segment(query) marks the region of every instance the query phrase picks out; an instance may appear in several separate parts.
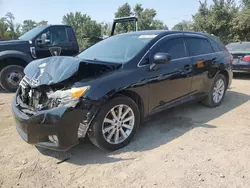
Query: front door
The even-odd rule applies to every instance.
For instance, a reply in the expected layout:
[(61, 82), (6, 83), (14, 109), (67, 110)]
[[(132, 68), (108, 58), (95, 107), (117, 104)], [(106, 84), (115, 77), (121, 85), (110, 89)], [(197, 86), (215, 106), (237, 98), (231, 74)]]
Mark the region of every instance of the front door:
[(190, 58), (187, 55), (186, 49), (184, 43), (183, 34), (174, 34), (165, 37), (158, 42), (153, 48), (150, 52), (149, 58), (151, 63), (153, 62), (153, 58), (156, 53), (162, 52), (170, 54), (172, 58), (170, 62), (160, 65), (155, 71), (149, 70), (149, 90), (150, 94), (149, 101), (149, 113), (153, 113), (164, 109), (168, 106), (176, 102), (184, 100), (188, 98), (190, 92), (191, 84), (192, 67), (191, 66), (192, 63)]
[(58, 56), (62, 55), (65, 56), (70, 55), (72, 54), (68, 54), (68, 49), (72, 46), (67, 34), (66, 28), (61, 26), (52, 26), (54, 27), (50, 27), (47, 29), (37, 38), (36, 43), (36, 55), (38, 59), (47, 57), (52, 56)]

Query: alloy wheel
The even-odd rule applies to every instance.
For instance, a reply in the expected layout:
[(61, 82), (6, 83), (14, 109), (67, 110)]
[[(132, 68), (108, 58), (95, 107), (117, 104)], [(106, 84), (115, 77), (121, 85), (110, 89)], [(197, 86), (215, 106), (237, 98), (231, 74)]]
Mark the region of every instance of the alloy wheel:
[(106, 115), (103, 122), (102, 127), (102, 133), (106, 141), (111, 144), (119, 144), (126, 140), (131, 134), (133, 130), (135, 123), (135, 116), (133, 111), (129, 106), (122, 104), (121, 104), (112, 108)]
[(223, 80), (224, 79), (218, 79), (216, 82), (216, 83), (213, 90), (213, 100), (216, 104), (220, 102), (222, 99), (224, 95), (225, 89), (225, 84)]

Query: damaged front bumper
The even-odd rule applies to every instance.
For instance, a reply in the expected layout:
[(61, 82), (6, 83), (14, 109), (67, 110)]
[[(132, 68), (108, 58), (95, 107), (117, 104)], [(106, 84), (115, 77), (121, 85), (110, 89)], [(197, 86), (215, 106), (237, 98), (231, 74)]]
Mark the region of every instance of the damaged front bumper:
[(78, 137), (85, 137), (90, 124), (98, 110), (98, 106), (97, 102), (92, 101), (84, 99), (81, 100), (78, 106), (74, 108), (70, 108), (63, 106), (52, 108), (47, 110), (37, 111), (33, 115), (29, 115), (23, 111), (22, 102), (18, 96), (16, 95), (12, 101), (12, 112), (16, 121), (16, 127), (19, 134), (27, 143), (32, 144), (50, 149), (59, 150), (68, 150), (74, 146), (78, 144)]

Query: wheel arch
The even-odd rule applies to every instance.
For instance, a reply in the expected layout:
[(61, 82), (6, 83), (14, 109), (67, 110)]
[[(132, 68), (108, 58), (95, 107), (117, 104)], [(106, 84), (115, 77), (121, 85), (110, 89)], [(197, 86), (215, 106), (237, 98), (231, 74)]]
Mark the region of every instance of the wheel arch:
[(22, 52), (16, 51), (10, 50), (12, 51), (6, 51), (0, 52), (0, 70), (1, 70), (7, 66), (10, 65), (18, 65), (24, 67), (33, 59), (26, 54)]
[(222, 70), (217, 73), (220, 74), (221, 74), (225, 76), (226, 80), (227, 84), (226, 82), (228, 88), (229, 80), (229, 75), (227, 71), (226, 70)]
[(142, 122), (144, 117), (145, 117), (145, 108), (144, 103), (141, 97), (140, 96), (140, 95), (133, 91), (129, 90), (123, 90), (118, 92), (112, 97), (115, 97), (119, 95), (122, 95), (128, 97), (134, 101), (137, 105), (139, 109), (140, 115), (140, 119), (141, 121), (139, 122)]

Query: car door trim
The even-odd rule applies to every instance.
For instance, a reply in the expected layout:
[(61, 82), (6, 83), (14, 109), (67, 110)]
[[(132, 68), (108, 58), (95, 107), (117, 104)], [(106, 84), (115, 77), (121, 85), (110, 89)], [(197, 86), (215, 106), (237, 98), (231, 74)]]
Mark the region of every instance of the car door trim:
[[(141, 65), (140, 64), (146, 56), (152, 49), (152, 48), (162, 40), (168, 37), (176, 35), (181, 35), (179, 34), (180, 33), (176, 34), (167, 35), (161, 38), (153, 44), (150, 48), (143, 56), (137, 65), (137, 67), (140, 67), (138, 68), (148, 66), (151, 64)], [(190, 58), (194, 58), (206, 55), (210, 55), (220, 53), (218, 52), (211, 52), (213, 53), (202, 54), (194, 56), (190, 56), (179, 58), (174, 59), (170, 62), (181, 60)], [(194, 35), (201, 38), (205, 38), (207, 37), (201, 36), (200, 36)], [(182, 34), (185, 36), (183, 32)]]

